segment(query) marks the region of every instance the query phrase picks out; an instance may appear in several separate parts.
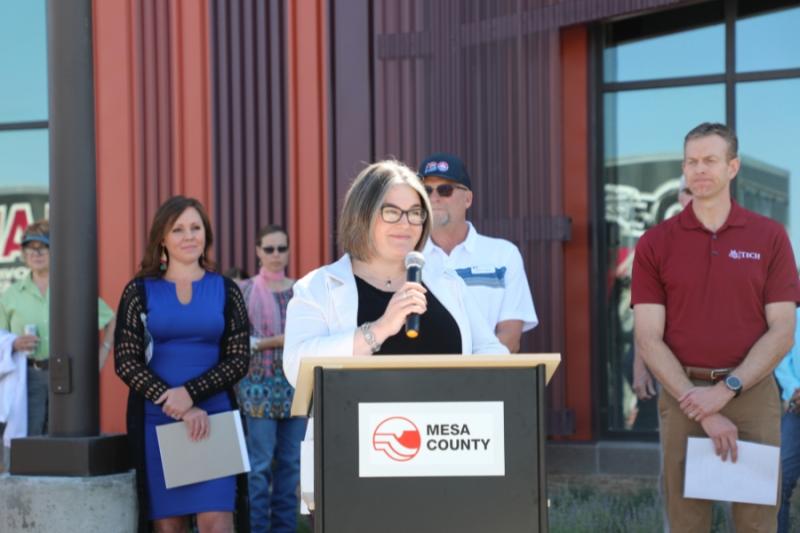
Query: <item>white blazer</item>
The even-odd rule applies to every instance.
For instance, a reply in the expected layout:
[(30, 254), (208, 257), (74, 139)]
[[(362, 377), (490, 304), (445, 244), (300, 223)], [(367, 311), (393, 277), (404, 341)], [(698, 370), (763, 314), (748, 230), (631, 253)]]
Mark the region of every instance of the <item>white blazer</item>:
[(10, 447), (11, 439), (27, 436), (27, 357), (25, 352), (13, 352), (13, 343), (17, 336), (4, 330), (0, 330), (0, 421), (6, 424), (4, 433), (2, 435), (3, 446)]
[[(294, 296), (288, 304), (285, 331), (283, 361), (285, 374), (289, 382), (295, 387), (301, 359), (305, 357), (337, 357), (352, 356), (355, 332), (357, 328), (358, 294), (350, 257), (346, 253), (338, 261), (310, 272), (294, 284)], [(497, 338), (483, 317), (462, 279), (455, 274), (423, 268), (422, 281), (453, 317), (460, 330), (462, 350), (463, 354), (508, 354), (508, 350)]]

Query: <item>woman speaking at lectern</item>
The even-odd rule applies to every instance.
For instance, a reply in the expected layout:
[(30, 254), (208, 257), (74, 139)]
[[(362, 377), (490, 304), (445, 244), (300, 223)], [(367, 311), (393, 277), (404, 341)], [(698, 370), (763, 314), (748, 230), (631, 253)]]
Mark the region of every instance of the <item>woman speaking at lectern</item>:
[[(454, 274), (422, 268), (421, 283), (406, 281), (405, 257), (411, 252), (422, 250), (429, 235), (431, 226), (431, 204), (419, 179), (407, 166), (395, 161), (382, 161), (370, 165), (357, 176), (347, 193), (339, 221), (339, 242), (345, 254), (335, 262), (311, 272), (296, 283), (293, 298), (288, 305), (285, 335), (284, 366), (287, 378), (294, 386), (302, 357), (361, 356), (399, 354), (507, 354), (508, 350), (499, 341), (485, 322), (461, 279)], [(408, 316), (415, 313), (420, 315), (419, 335), (414, 339), (407, 336), (403, 327)]]

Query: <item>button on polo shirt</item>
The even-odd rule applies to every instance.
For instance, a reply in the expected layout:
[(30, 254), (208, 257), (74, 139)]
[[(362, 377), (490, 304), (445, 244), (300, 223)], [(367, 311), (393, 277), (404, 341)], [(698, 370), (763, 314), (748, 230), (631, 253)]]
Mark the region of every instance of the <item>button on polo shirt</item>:
[(800, 286), (792, 249), (784, 228), (777, 222), (745, 209), (733, 202), (726, 222), (715, 233), (704, 227), (696, 217), (691, 204), (678, 215), (648, 230), (637, 243), (632, 279), (632, 304), (662, 304), (666, 310), (664, 341), (683, 365), (710, 368), (725, 368), (739, 365), (753, 345), (767, 330), (765, 304), (784, 301), (800, 302)]

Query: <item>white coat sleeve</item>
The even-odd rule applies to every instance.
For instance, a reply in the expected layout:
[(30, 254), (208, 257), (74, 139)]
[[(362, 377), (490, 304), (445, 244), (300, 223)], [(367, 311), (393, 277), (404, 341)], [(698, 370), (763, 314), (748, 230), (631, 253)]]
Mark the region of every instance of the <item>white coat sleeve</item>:
[(355, 328), (332, 332), (330, 326), (330, 319), (328, 311), (330, 305), (328, 292), (313, 291), (309, 285), (298, 282), (294, 287), (294, 294), (288, 305), (284, 338), (283, 362), (285, 375), (292, 386), (296, 386), (297, 379), (301, 360), (306, 357), (339, 357), (352, 356)]

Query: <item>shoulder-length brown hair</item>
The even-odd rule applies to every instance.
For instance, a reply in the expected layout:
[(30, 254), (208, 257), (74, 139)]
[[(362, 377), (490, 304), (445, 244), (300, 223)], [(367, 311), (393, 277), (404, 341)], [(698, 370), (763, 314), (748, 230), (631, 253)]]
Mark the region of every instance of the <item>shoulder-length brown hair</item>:
[(162, 251), (162, 241), (177, 219), (187, 208), (194, 208), (200, 216), (205, 230), (205, 245), (203, 254), (199, 261), (201, 267), (207, 270), (215, 270), (215, 265), (208, 257), (210, 248), (213, 242), (213, 235), (209, 218), (205, 209), (198, 200), (179, 195), (171, 197), (158, 208), (150, 228), (148, 241), (137, 277), (160, 277), (164, 274), (160, 268), (160, 259)]
[(420, 202), (427, 215), (422, 227), (422, 233), (415, 247), (416, 251), (422, 251), (430, 234), (432, 221), (432, 211), (430, 201), (418, 176), (403, 163), (395, 160), (384, 160), (372, 164), (365, 168), (355, 179), (347, 192), (339, 221), (339, 241), (344, 251), (353, 258), (364, 261), (369, 260), (374, 254), (374, 245), (371, 239), (374, 222), (387, 192), (393, 186), (402, 184), (409, 186), (417, 192), (420, 198)]

